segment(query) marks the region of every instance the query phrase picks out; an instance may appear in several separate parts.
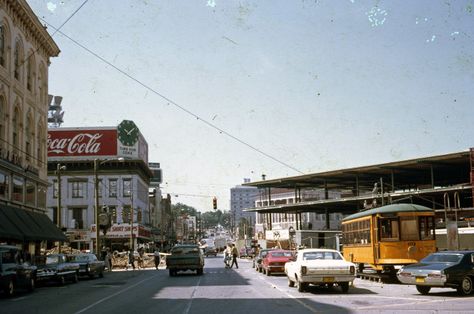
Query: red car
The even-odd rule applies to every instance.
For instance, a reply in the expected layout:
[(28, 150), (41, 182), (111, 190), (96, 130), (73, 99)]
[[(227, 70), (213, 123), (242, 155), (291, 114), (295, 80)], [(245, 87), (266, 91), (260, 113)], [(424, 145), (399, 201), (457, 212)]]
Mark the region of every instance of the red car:
[(284, 272), (285, 263), (293, 259), (294, 255), (292, 251), (288, 250), (273, 250), (268, 252), (266, 256), (263, 258), (261, 266), (264, 274), (268, 276), (271, 274), (279, 273), (283, 274)]

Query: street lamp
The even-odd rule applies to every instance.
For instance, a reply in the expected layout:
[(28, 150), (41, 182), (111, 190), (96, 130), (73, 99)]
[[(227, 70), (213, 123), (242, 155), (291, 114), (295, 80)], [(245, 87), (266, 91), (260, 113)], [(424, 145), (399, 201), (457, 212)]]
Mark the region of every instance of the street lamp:
[(94, 181), (95, 203), (95, 213), (96, 235), (96, 243), (95, 252), (98, 258), (99, 258), (100, 247), (100, 243), (99, 220), (99, 189), (98, 170), (99, 166), (107, 162), (116, 161), (123, 162), (124, 158), (122, 157), (118, 157), (120, 158), (112, 159), (108, 159), (104, 160), (94, 159), (94, 175), (95, 181)]
[[(57, 178), (57, 184), (58, 182), (57, 189), (58, 187), (57, 194), (57, 214), (56, 212), (57, 218), (57, 225), (60, 230), (62, 228), (61, 219), (61, 171), (67, 170), (66, 169), (66, 165), (61, 165), (58, 161), (57, 166), (56, 172)], [(61, 253), (61, 241), (59, 241), (59, 253)]]

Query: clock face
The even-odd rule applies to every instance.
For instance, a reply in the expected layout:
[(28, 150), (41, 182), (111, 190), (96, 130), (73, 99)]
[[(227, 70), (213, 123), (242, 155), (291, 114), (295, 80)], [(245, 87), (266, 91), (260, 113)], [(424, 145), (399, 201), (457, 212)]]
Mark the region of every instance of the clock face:
[(118, 129), (118, 137), (121, 143), (126, 146), (134, 146), (138, 139), (139, 132), (138, 128), (133, 121), (129, 120), (124, 120), (119, 124)]

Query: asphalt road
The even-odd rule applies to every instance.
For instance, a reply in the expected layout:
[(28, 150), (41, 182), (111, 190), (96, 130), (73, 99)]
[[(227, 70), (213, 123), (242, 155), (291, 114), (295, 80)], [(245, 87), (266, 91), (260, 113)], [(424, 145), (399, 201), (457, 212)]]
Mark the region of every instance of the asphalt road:
[(239, 269), (225, 269), (221, 257), (207, 258), (203, 277), (190, 273), (183, 273), (175, 277), (169, 277), (167, 270), (156, 270), (116, 271), (109, 273), (102, 279), (84, 279), (76, 284), (71, 283), (64, 286), (52, 285), (37, 288), (34, 293), (22, 293), (13, 298), (0, 297), (0, 313), (131, 313), (217, 313), (222, 314), (243, 313), (408, 313), (474, 313), (474, 295), (467, 297), (460, 297), (452, 289), (435, 289), (427, 296), (419, 295), (414, 286), (386, 284), (356, 279), (348, 294), (342, 294), (339, 288), (323, 289), (312, 287), (307, 293), (298, 293), (295, 288), (288, 287), (285, 276), (266, 276), (257, 272), (251, 268), (251, 261), (239, 259)]

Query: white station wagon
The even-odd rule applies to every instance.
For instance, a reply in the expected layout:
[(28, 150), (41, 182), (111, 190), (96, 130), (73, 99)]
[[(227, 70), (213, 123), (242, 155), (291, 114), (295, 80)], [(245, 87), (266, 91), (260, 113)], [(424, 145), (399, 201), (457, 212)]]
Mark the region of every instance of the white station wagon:
[(345, 261), (342, 255), (337, 250), (323, 249), (303, 249), (297, 251), (295, 260), (285, 264), (285, 270), (288, 280), (288, 284), (291, 288), (296, 284), (299, 292), (304, 292), (309, 284), (332, 287), (335, 283), (341, 288), (343, 293), (347, 293), (349, 289), (349, 285), (355, 278), (355, 264)]

